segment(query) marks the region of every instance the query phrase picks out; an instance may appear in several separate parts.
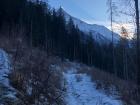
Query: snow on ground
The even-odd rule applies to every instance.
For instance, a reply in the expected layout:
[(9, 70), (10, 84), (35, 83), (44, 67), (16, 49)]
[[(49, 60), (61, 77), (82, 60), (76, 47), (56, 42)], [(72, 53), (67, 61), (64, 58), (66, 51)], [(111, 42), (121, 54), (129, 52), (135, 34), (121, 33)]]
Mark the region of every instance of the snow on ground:
[(72, 68), (72, 69), (64, 73), (64, 77), (66, 81), (66, 87), (67, 91), (66, 92), (66, 96), (65, 100), (67, 105), (122, 105), (121, 101), (118, 100), (113, 97), (105, 95), (106, 94), (98, 90), (96, 90), (96, 88), (95, 83), (91, 82), (91, 81), (90, 77), (86, 74), (76, 73), (76, 69), (74, 68)]
[(10, 86), (9, 80), (8, 77), (9, 72), (10, 74), (11, 67), (10, 69), (10, 64), (7, 53), (1, 49), (0, 50), (0, 91), (1, 89), (0, 94), (0, 103), (1, 105), (1, 100), (4, 100), (2, 99), (7, 97), (8, 98), (14, 98), (15, 100), (15, 95), (16, 93), (12, 87), (13, 86)]

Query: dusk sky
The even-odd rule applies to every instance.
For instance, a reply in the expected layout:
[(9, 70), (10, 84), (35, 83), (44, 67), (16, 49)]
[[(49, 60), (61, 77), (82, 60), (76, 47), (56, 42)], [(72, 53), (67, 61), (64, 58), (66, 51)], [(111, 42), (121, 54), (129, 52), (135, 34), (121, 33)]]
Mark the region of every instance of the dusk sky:
[(105, 25), (105, 26), (109, 25), (109, 20), (108, 16), (109, 18), (107, 11), (107, 6), (106, 4), (107, 0), (48, 0), (50, 5), (53, 7), (58, 8), (61, 6), (62, 8), (71, 15), (84, 21), (90, 24), (96, 24)]
[[(52, 6), (50, 7), (57, 8), (62, 7), (64, 10), (72, 16), (77, 18), (90, 24), (94, 24), (103, 25), (110, 29), (110, 26), (109, 13), (107, 12), (108, 8), (107, 4), (107, 0), (42, 0), (44, 1), (48, 1), (48, 3)], [(124, 17), (120, 17), (117, 19), (123, 19), (123, 21), (121, 25), (121, 21), (119, 25), (114, 23), (114, 31), (118, 33), (120, 33), (121, 26), (123, 26), (128, 30), (129, 30), (130, 35), (131, 37), (134, 31), (133, 26), (134, 25), (127, 23), (129, 19), (128, 20), (126, 16)], [(117, 1), (119, 0), (115, 0)], [(126, 24), (125, 22), (126, 20)]]

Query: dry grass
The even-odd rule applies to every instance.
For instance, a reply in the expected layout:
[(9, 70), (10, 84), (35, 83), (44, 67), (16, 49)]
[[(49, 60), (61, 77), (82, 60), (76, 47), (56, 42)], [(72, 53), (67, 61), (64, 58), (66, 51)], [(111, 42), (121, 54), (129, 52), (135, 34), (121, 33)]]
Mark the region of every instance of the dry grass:
[[(61, 83), (62, 75), (60, 71), (55, 70), (56, 68), (54, 67), (53, 69), (52, 65), (56, 65), (61, 62), (58, 59), (54, 57), (47, 57), (47, 54), (46, 56), (45, 52), (35, 49), (31, 51), (33, 52), (31, 54), (28, 50), (24, 51), (22, 57), (20, 55), (20, 59), (17, 59), (14, 63), (14, 68), (10, 76), (11, 82), (11, 83), (15, 89), (16, 88), (19, 91), (18, 98), (24, 101), (24, 104), (29, 104), (27, 105), (35, 104), (37, 105), (42, 102), (42, 104), (47, 104), (45, 100), (46, 100), (47, 97), (47, 102), (50, 104), (55, 104), (53, 105), (60, 103), (62, 104), (63, 102), (61, 95), (61, 93), (57, 91), (60, 90), (62, 90)], [(32, 89), (30, 94), (28, 91), (31, 86)]]

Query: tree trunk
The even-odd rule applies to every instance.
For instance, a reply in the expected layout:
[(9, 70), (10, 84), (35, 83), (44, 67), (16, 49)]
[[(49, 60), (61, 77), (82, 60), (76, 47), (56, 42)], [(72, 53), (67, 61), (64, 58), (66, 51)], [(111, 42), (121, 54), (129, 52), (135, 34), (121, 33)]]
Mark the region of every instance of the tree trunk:
[(114, 39), (113, 26), (113, 13), (112, 0), (109, 1), (110, 11), (110, 18), (111, 24), (110, 23), (111, 27), (112, 43), (112, 63), (113, 71), (115, 75), (116, 77), (117, 75), (117, 73), (115, 69), (115, 58), (114, 60), (115, 56), (114, 45)]
[(136, 24), (137, 30), (136, 28), (137, 34), (137, 78), (138, 90), (140, 94), (140, 44), (139, 40), (140, 42), (139, 37), (140, 39), (139, 34), (140, 30), (139, 23), (139, 4), (138, 0), (133, 0), (135, 1), (135, 5), (136, 17)]

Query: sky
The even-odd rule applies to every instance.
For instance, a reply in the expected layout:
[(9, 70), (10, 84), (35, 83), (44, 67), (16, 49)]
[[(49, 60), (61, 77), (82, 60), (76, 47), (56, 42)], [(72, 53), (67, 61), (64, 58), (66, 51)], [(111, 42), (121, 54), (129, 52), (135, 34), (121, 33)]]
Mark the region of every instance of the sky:
[[(66, 12), (72, 16), (77, 18), (83, 21), (84, 21), (89, 24), (94, 24), (103, 25), (107, 27), (109, 30), (110, 28), (110, 24), (109, 13), (107, 12), (108, 8), (107, 4), (107, 0), (42, 0), (44, 1), (48, 1), (48, 3), (49, 3), (51, 7), (56, 8), (62, 7)], [(123, 20), (128, 21), (128, 20), (125, 15), (122, 19), (122, 17), (118, 17), (118, 19), (120, 19), (124, 21), (119, 25), (115, 23), (113, 24), (114, 30), (115, 32), (120, 34), (121, 28), (123, 25), (128, 31), (129, 29), (130, 36), (132, 36), (133, 32), (134, 31), (132, 27), (134, 26), (126, 22), (123, 22), (125, 21)], [(125, 6), (123, 10), (126, 8)], [(117, 1), (118, 3), (118, 0), (114, 0)]]
[(59, 8), (60, 6), (68, 13), (74, 17), (78, 18), (90, 24), (94, 24), (105, 25), (105, 26), (109, 25), (109, 13), (108, 15), (107, 10), (108, 8), (106, 4), (107, 0), (48, 0), (49, 4), (53, 7), (55, 8)]

